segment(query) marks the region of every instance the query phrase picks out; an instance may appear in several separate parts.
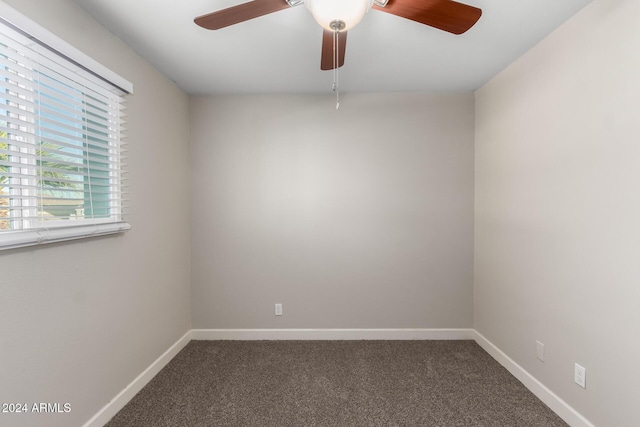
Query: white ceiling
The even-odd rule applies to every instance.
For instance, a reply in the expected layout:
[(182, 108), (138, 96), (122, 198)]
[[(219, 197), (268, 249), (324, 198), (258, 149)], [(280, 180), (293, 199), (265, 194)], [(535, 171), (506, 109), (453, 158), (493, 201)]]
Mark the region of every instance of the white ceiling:
[[(333, 79), (332, 71), (320, 71), (321, 30), (304, 5), (284, 10), (216, 31), (204, 30), (193, 23), (194, 17), (241, 3), (243, 0), (74, 0), (186, 92), (193, 94), (231, 93), (307, 93), (330, 92)], [(349, 31), (345, 64), (339, 71), (340, 91), (345, 92), (427, 91), (463, 91), (477, 89), (592, 0), (459, 0), (484, 10), (477, 24), (465, 34), (457, 36), (376, 10), (370, 11), (358, 26)]]

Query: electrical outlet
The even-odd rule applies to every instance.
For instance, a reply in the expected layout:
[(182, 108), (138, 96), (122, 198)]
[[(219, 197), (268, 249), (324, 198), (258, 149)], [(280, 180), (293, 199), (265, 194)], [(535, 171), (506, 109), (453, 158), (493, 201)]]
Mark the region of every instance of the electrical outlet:
[(540, 342), (541, 341), (536, 341), (536, 356), (539, 360), (544, 362), (544, 343)]
[(278, 316), (282, 316), (283, 314), (282, 308), (282, 304), (280, 303), (276, 303), (275, 306), (275, 315)]
[(583, 388), (586, 388), (586, 368), (585, 368), (577, 363), (575, 363), (574, 372), (574, 382)]

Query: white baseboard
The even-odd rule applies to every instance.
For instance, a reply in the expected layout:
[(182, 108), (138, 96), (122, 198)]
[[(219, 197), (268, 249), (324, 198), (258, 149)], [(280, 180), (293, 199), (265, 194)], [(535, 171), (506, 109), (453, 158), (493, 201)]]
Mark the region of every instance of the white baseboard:
[(472, 329), (400, 329), (192, 329), (182, 337), (87, 422), (82, 427), (102, 427), (120, 410), (166, 365), (192, 340), (474, 340), (497, 361), (529, 389), (535, 395), (572, 427), (595, 427), (594, 425), (534, 377), (476, 330)]
[(478, 332), (474, 330), (475, 340), (483, 349), (504, 367), (521, 382), (536, 396), (572, 427), (595, 427), (592, 423), (538, 380), (491, 342)]
[(192, 329), (192, 340), (470, 340), (474, 339), (474, 329), (403, 329), (398, 329)]
[(157, 359), (139, 375), (123, 390), (117, 395), (88, 421), (82, 427), (102, 427), (114, 416), (163, 368), (191, 341), (191, 330), (184, 335)]

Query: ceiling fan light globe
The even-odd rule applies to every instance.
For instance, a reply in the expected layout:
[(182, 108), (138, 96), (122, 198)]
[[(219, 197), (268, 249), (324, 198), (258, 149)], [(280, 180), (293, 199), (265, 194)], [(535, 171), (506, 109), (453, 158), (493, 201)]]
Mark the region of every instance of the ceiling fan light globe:
[(346, 31), (352, 28), (360, 22), (363, 17), (371, 8), (373, 4), (373, 0), (305, 0), (305, 4), (312, 14), (317, 23), (327, 30), (333, 31), (331, 24), (334, 21), (340, 21), (344, 22), (345, 26), (341, 31)]

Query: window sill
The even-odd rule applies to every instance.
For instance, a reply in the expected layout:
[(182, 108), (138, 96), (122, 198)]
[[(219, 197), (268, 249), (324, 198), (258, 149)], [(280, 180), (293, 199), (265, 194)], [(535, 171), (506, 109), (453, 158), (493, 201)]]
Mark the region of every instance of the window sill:
[(45, 229), (22, 231), (0, 233), (0, 250), (5, 250), (37, 245), (66, 241), (125, 232), (131, 228), (130, 224), (126, 222), (118, 222), (116, 223), (90, 224), (68, 227), (60, 227)]

